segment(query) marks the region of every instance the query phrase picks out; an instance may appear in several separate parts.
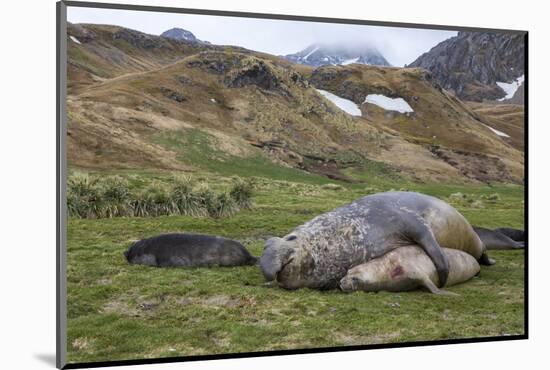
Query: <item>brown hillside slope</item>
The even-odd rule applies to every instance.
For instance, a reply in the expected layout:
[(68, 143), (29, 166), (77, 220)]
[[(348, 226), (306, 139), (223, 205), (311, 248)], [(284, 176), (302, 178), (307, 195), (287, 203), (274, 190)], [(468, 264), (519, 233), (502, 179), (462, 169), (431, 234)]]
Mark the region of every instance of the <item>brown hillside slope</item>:
[[(225, 52), (209, 51), (190, 56), (175, 64), (154, 71), (118, 77), (89, 87), (82, 93), (73, 97), (69, 104), (72, 112), (81, 114), (73, 116), (75, 125), (70, 125), (70, 133), (86, 128), (101, 131), (98, 126), (110, 125), (119, 128), (128, 120), (127, 128), (142, 138), (147, 131), (152, 135), (161, 130), (184, 130), (188, 128), (195, 128), (205, 131), (222, 133), (239, 142), (236, 146), (248, 141), (246, 148), (261, 147), (284, 162), (302, 163), (304, 156), (314, 158), (332, 158), (347, 151), (354, 152), (357, 145), (359, 152), (365, 153), (378, 150), (378, 144), (382, 139), (380, 131), (359, 122), (332, 105), (321, 96), (296, 72), (285, 64), (275, 64), (271, 61), (228, 48)], [(73, 153), (75, 157), (84, 155), (79, 150), (89, 147), (82, 140)], [(106, 132), (112, 128), (102, 128)], [(106, 137), (98, 132), (98, 137)], [(89, 157), (97, 156), (96, 152)]]
[(507, 139), (513, 146), (522, 151), (524, 150), (524, 106), (520, 105), (504, 103), (502, 104), (467, 102), (467, 106), (484, 122), (494, 128), (510, 135), (510, 139)]
[[(383, 162), (401, 174), (421, 181), (521, 181), (522, 156), (520, 152), (498, 138), (492, 137), (491, 131), (478, 123), (466, 122), (462, 131), (470, 132), (480, 145), (469, 146), (467, 141), (451, 146), (452, 140), (434, 142), (427, 131), (424, 136), (402, 129), (401, 115), (390, 119), (385, 113), (368, 110), (368, 117), (351, 117), (317, 92), (306, 77), (315, 72), (271, 55), (249, 51), (238, 47), (182, 44), (168, 41), (164, 55), (148, 49), (149, 41), (135, 42), (132, 38), (116, 39), (118, 50), (124, 50), (125, 57), (115, 66), (109, 59), (115, 27), (77, 25), (96, 34), (96, 41), (69, 42), (69, 63), (78, 67), (79, 72), (95, 69), (91, 80), (84, 80), (81, 74), (69, 73), (69, 85), (79, 86), (69, 90), (68, 106), (69, 114), (68, 151), (70, 165), (99, 168), (179, 169), (192, 170), (198, 166), (209, 166), (236, 158), (253, 161), (260, 157), (281, 165), (319, 173), (336, 178), (345, 178), (339, 170), (349, 167), (360, 169), (364, 162), (373, 160)], [(416, 116), (405, 118), (412, 122), (409, 127), (419, 123), (419, 117), (430, 116), (420, 103), (430, 102), (437, 90), (428, 82), (422, 99), (414, 105)], [(473, 113), (459, 101), (450, 100), (440, 106), (449, 116), (466, 117)], [(400, 81), (380, 72), (379, 85), (387, 85), (399, 92)], [(166, 41), (157, 37), (138, 33), (140, 40), (151, 38), (155, 45)], [(419, 77), (413, 74), (405, 88), (417, 88)]]
[[(433, 153), (468, 175), (483, 177), (483, 171), (489, 170), (490, 166), (507, 167), (517, 176), (521, 176), (523, 161), (523, 154), (512, 146), (512, 139), (500, 137), (487, 127), (492, 122), (486, 122), (461, 101), (434, 83), (430, 73), (418, 68), (394, 68), (367, 66), (354, 64), (346, 66), (329, 66), (317, 68), (311, 72), (310, 81), (315, 86), (351, 100), (360, 105), (364, 117), (375, 126), (388, 128), (398, 132), (402, 138), (408, 141), (433, 148)], [(403, 98), (415, 111), (411, 114), (403, 114), (387, 111), (371, 103), (362, 104), (368, 94), (379, 94), (394, 98)], [(473, 161), (482, 168), (480, 174), (469, 173), (475, 168), (469, 168)], [(518, 133), (513, 133), (518, 135), (515, 140), (522, 140), (523, 136)]]
[(177, 61), (204, 48), (202, 44), (190, 42), (178, 41), (148, 34), (117, 26), (85, 24), (69, 24), (67, 30), (68, 36), (67, 40), (68, 46), (68, 70), (69, 92), (75, 89), (128, 73), (149, 71)]

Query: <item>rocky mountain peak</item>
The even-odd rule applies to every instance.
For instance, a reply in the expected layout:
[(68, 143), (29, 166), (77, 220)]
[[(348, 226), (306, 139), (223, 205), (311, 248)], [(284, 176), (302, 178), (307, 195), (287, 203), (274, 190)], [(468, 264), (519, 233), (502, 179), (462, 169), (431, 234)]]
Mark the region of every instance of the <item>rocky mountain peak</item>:
[(334, 43), (330, 44), (317, 43), (311, 45), (299, 52), (283, 56), (286, 59), (295, 63), (303, 64), (312, 66), (333, 65), (344, 65), (356, 63), (361, 64), (385, 66), (390, 66), (390, 64), (376, 48), (370, 45), (357, 43), (357, 44)]
[(161, 34), (162, 37), (168, 38), (180, 41), (185, 41), (194, 42), (198, 41), (198, 40), (193, 33), (187, 30), (180, 28), (173, 28), (166, 31)]
[(456, 36), (443, 41), (419, 57), (408, 67), (421, 67), (432, 72), (436, 81), (444, 88), (453, 92), (462, 99), (476, 101), (501, 99), (507, 96), (506, 91), (499, 86), (505, 83), (509, 84), (515, 81), (524, 74), (524, 38), (522, 34), (514, 34), (502, 32), (459, 32)]

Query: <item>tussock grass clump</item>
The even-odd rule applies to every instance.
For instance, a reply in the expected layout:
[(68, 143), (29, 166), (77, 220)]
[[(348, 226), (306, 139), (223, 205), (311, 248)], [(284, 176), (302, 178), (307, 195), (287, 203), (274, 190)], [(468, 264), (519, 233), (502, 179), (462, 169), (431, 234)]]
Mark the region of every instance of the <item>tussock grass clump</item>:
[(375, 187), (366, 187), (364, 190), (364, 191), (367, 195), (374, 194), (379, 192), (379, 189)]
[(449, 203), (455, 206), (471, 208), (480, 209), (485, 208), (484, 201), (488, 200), (493, 203), (494, 203), (496, 199), (500, 199), (496, 193), (497, 197), (494, 197), (494, 194), (488, 195), (481, 195), (477, 196), (473, 194), (469, 194), (458, 192), (449, 195), (448, 199)]
[(493, 202), (497, 202), (501, 200), (501, 198), (499, 194), (497, 193), (493, 193), (488, 195), (483, 195), (481, 198), (488, 201)]
[(239, 208), (234, 200), (229, 193), (223, 192), (212, 197), (208, 208), (208, 212), (211, 217), (216, 218), (220, 218), (229, 217), (233, 215), (239, 211)]
[(476, 208), (480, 209), (481, 208), (485, 208), (483, 201), (479, 200), (475, 200), (471, 202), (470, 202), (469, 206), (472, 208)]
[(234, 183), (229, 193), (230, 197), (234, 200), (237, 206), (241, 209), (251, 209), (253, 206), (252, 198), (254, 189), (254, 184), (253, 180), (247, 180), (247, 181), (237, 178)]
[(213, 218), (219, 218), (230, 217), (240, 210), (239, 209), (234, 199), (226, 192), (218, 194), (212, 191), (206, 183), (202, 183), (197, 190), (197, 195), (201, 205), (208, 215)]
[(75, 218), (107, 218), (128, 216), (135, 217), (154, 217), (168, 215), (182, 215), (194, 217), (205, 217), (220, 218), (229, 217), (241, 210), (252, 208), (253, 182), (237, 179), (230, 190), (219, 193), (215, 192), (205, 183), (196, 184), (192, 178), (183, 176), (174, 177), (169, 185), (159, 180), (155, 180), (142, 189), (132, 189), (127, 180), (119, 176), (100, 177), (83, 174), (69, 176), (67, 187), (67, 208), (69, 216)]
[(193, 189), (194, 183), (191, 177), (175, 177), (171, 192), (172, 201), (176, 208), (179, 214), (196, 217), (204, 217), (208, 215), (207, 211), (204, 207), (200, 196)]
[(110, 218), (130, 215), (130, 209), (131, 193), (127, 181), (119, 176), (111, 176), (113, 177), (108, 177), (100, 184), (102, 195), (101, 193), (102, 202), (102, 217)]
[(133, 215), (139, 217), (144, 217), (149, 216), (154, 217), (158, 216), (178, 214), (178, 209), (172, 198), (168, 188), (163, 184), (157, 181), (155, 181), (135, 197), (133, 204), (134, 211)]
[(149, 216), (148, 212), (149, 208), (147, 204), (147, 197), (144, 191), (136, 193), (131, 201), (132, 216), (137, 217), (145, 217)]
[(448, 198), (450, 202), (462, 202), (468, 198), (468, 196), (467, 195), (460, 192), (456, 192), (458, 193), (454, 193), (450, 194)]
[(83, 174), (77, 174), (69, 177), (67, 184), (67, 209), (69, 217), (80, 218), (98, 218), (102, 217), (102, 204), (101, 191), (97, 179), (91, 178), (87, 175)]
[(331, 183), (329, 183), (321, 186), (322, 189), (326, 190), (330, 190), (337, 191), (345, 189), (340, 185)]

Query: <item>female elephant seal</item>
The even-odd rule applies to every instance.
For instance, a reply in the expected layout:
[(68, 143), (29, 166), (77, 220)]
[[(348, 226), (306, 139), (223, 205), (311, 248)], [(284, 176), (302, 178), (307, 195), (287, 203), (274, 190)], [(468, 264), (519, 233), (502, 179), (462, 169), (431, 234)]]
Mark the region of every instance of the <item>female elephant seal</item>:
[(218, 266), (228, 266), (251, 265), (255, 264), (257, 259), (250, 254), (243, 245), (236, 241), (216, 236), (193, 234), (176, 233), (172, 234), (165, 234), (140, 240), (134, 243), (124, 254), (129, 263), (161, 267), (167, 267), (180, 266), (185, 267)]
[(321, 215), (300, 226), (283, 238), (267, 239), (259, 265), (267, 281), (275, 280), (284, 288), (293, 289), (304, 287), (323, 289), (335, 288), (350, 268), (383, 255), (396, 248), (406, 246), (420, 246), (435, 264), (440, 286), (445, 285), (449, 268), (447, 259), (442, 252), (441, 247), (456, 249), (467, 252), (484, 264), (492, 264), (485, 252), (484, 245), (465, 218), (450, 205), (434, 197), (412, 192), (388, 192), (366, 196), (346, 205)]
[[(434, 264), (420, 247), (402, 247), (392, 250), (383, 256), (351, 268), (340, 282), (340, 288), (344, 291), (362, 290), (367, 292), (390, 291), (395, 292), (412, 290), (424, 287), (432, 293), (437, 294), (454, 294), (437, 289), (439, 279)], [(458, 250), (443, 248), (443, 252), (449, 263), (449, 272), (446, 285), (450, 286), (467, 281), (479, 273), (480, 267), (475, 258), (465, 252)]]

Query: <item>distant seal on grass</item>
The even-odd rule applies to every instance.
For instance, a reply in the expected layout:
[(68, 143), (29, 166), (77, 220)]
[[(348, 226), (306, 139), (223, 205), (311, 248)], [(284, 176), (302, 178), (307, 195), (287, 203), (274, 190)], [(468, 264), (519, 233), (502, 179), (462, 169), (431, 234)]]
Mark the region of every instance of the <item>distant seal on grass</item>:
[(216, 266), (229, 266), (252, 265), (256, 263), (257, 258), (252, 256), (243, 245), (236, 241), (216, 236), (181, 233), (160, 235), (140, 240), (134, 243), (124, 254), (129, 263), (161, 267), (173, 267), (177, 266), (186, 267)]
[(291, 289), (306, 287), (318, 289), (335, 288), (350, 268), (381, 256), (396, 248), (406, 246), (420, 246), (434, 263), (438, 276), (440, 287), (445, 285), (449, 269), (449, 263), (442, 251), (441, 247), (461, 250), (471, 255), (482, 264), (493, 264), (485, 252), (485, 247), (466, 219), (454, 208), (442, 200), (426, 195), (413, 192), (386, 192), (363, 197), (349, 204), (318, 216), (298, 227), (283, 238), (271, 238), (266, 241), (263, 254), (260, 259), (260, 267), (267, 281), (276, 280), (281, 287)]
[[(524, 241), (516, 241), (511, 238), (505, 234), (496, 230), (491, 230), (486, 228), (474, 226), (474, 230), (478, 235), (485, 246), (487, 250), (499, 250), (520, 249), (524, 249)], [(510, 229), (511, 230), (521, 231), (522, 230)], [(518, 232), (516, 236), (520, 237)]]
[[(438, 289), (439, 278), (433, 263), (421, 248), (412, 246), (397, 248), (380, 257), (354, 267), (348, 271), (346, 275), (340, 282), (340, 288), (346, 292), (361, 290), (368, 292), (389, 291), (393, 292), (413, 290), (421, 288), (425, 288), (433, 294), (455, 294)], [(443, 252), (449, 263), (449, 272), (446, 287), (467, 281), (479, 273), (480, 266), (474, 257), (460, 250), (443, 248)]]
[(525, 235), (524, 230), (512, 228), (504, 227), (502, 228), (498, 228), (493, 231), (495, 231), (505, 235), (515, 241), (520, 242), (525, 242)]

